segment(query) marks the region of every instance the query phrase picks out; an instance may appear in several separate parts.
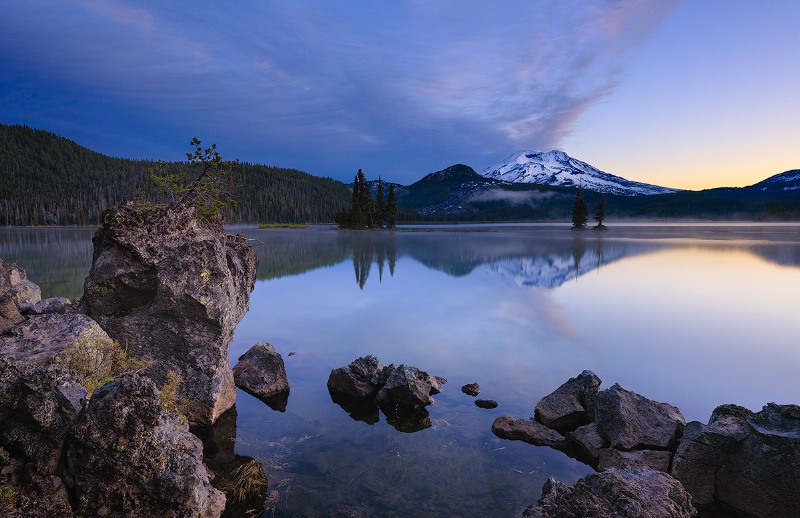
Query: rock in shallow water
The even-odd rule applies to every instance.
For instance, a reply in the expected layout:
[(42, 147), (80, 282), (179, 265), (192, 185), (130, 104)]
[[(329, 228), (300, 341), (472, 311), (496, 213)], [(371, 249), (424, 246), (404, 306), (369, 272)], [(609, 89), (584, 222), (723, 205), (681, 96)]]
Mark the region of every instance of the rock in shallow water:
[(263, 400), (271, 400), (282, 394), (288, 395), (290, 388), (283, 359), (271, 344), (265, 343), (258, 343), (251, 348), (243, 355), (239, 357), (239, 361), (233, 369), (233, 373), (236, 386), (256, 397)]

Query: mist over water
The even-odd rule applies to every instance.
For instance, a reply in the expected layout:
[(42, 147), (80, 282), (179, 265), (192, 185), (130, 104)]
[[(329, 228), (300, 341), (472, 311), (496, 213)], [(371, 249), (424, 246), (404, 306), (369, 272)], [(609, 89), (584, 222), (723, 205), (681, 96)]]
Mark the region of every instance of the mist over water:
[[(596, 372), (606, 389), (616, 382), (649, 398), (678, 406), (688, 420), (706, 421), (717, 404), (735, 403), (758, 411), (765, 403), (798, 403), (800, 351), (796, 346), (796, 296), (800, 283), (800, 225), (612, 225), (607, 232), (572, 232), (562, 224), (418, 228), (394, 233), (342, 232), (323, 227), (300, 230), (231, 229), (248, 237), (261, 260), (249, 312), (238, 327), (230, 352), (232, 363), (256, 342), (271, 342), (283, 356), (292, 388), (285, 413), (275, 411), (243, 392), (238, 393), (234, 434), (236, 453), (256, 457), (265, 464), (271, 487), (281, 496), (274, 505), (276, 516), (328, 516), (332, 512), (360, 512), (365, 516), (462, 516), (517, 515), (527, 505), (535, 502), (547, 475), (571, 483), (592, 470), (554, 450), (496, 439), (489, 430), (496, 416), (530, 417), (538, 400), (586, 368)], [(449, 380), (425, 419), (409, 428), (390, 423), (382, 413), (375, 425), (356, 420), (331, 400), (325, 384), (330, 371), (370, 353), (386, 364), (409, 364)], [(91, 229), (4, 229), (0, 229), (0, 258), (26, 268), (29, 279), (43, 287), (43, 296), (79, 296), (91, 262)], [(480, 410), (459, 388), (472, 381), (481, 384), (480, 398), (495, 399), (498, 409)]]

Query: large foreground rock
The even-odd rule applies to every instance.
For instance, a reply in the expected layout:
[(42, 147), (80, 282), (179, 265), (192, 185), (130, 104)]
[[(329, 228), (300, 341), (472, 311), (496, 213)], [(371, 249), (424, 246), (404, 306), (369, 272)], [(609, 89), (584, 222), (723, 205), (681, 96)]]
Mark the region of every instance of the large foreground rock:
[(79, 514), (83, 516), (152, 516), (175, 517), (219, 517), (225, 506), (225, 495), (211, 486), (209, 473), (202, 461), (203, 446), (200, 440), (189, 432), (185, 419), (167, 411), (157, 403), (158, 390), (150, 379), (132, 373), (95, 390), (83, 417), (70, 431), (67, 453), (69, 476), (68, 485), (74, 489)]
[(244, 238), (225, 233), (220, 219), (210, 220), (198, 218), (195, 207), (170, 206), (162, 209), (145, 209), (129, 204), (104, 212), (102, 224), (93, 238), (94, 248), (92, 267), (84, 285), (83, 309), (115, 339), (129, 347), (136, 356), (150, 358), (152, 363), (146, 374), (160, 386), (166, 382), (168, 373), (173, 370), (182, 377), (178, 398), (185, 402), (184, 408), (192, 423), (212, 424), (218, 416), (234, 404), (235, 392), (233, 377), (229, 364), (228, 350), (236, 326), (248, 309), (250, 294), (254, 286), (257, 257)]
[(687, 518), (695, 516), (697, 512), (692, 506), (690, 495), (678, 481), (663, 472), (639, 469), (623, 470), (610, 469), (603, 472), (590, 475), (578, 481), (572, 488), (551, 478), (545, 483), (542, 496), (537, 506), (526, 509), (522, 516), (533, 518), (576, 518), (597, 517), (634, 518)]
[(716, 408), (706, 426), (696, 421), (688, 424), (684, 439), (677, 450), (672, 472), (677, 479), (681, 480), (696, 500), (698, 506), (711, 509), (715, 507), (742, 516), (777, 517), (800, 517), (800, 405), (778, 405), (770, 403), (756, 414), (735, 405), (724, 405)]

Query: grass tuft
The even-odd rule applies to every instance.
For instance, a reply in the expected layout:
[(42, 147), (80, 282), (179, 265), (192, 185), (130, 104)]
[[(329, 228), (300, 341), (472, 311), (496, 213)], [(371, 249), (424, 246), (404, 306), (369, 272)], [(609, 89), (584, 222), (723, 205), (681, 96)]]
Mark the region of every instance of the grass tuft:
[(64, 351), (56, 357), (55, 361), (77, 373), (87, 390), (87, 396), (91, 396), (94, 390), (114, 379), (124, 374), (140, 370), (147, 366), (146, 362), (132, 357), (126, 347), (108, 337), (92, 335), (88, 333), (83, 336), (70, 348)]
[(254, 459), (237, 467), (231, 474), (223, 488), (224, 493), (235, 502), (239, 502), (262, 495), (266, 490), (268, 486), (267, 478), (262, 464)]

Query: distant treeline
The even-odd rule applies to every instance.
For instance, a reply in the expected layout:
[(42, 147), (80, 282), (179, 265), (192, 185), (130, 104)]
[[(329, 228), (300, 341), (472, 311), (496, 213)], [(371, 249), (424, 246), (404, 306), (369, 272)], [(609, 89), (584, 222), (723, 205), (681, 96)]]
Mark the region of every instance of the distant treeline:
[[(53, 133), (18, 125), (0, 125), (0, 225), (76, 225), (97, 224), (103, 211), (143, 192), (153, 193), (149, 170), (155, 163), (151, 161), (114, 158), (97, 153)], [(333, 223), (336, 212), (350, 205), (351, 191), (347, 185), (334, 179), (317, 177), (296, 170), (243, 163), (231, 166), (234, 177), (236, 206), (226, 208), (224, 212), (227, 223)]]

